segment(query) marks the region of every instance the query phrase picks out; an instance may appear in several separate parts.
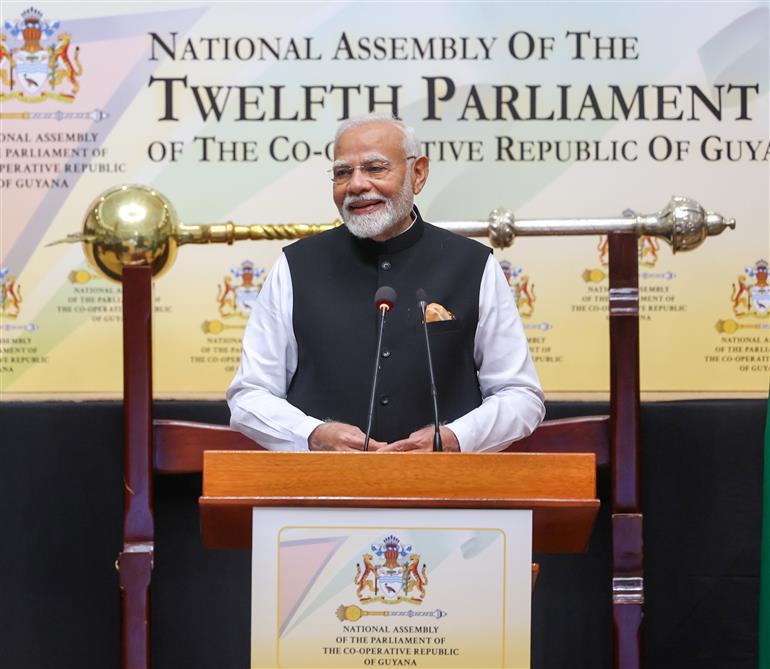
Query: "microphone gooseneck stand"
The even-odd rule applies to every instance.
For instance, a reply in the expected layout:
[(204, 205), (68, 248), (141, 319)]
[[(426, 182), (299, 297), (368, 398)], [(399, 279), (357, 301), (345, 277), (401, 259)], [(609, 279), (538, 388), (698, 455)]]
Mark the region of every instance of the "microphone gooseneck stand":
[(367, 421), (367, 425), (364, 444), (363, 451), (368, 451), (370, 436), (372, 425), (377, 382), (380, 363), (381, 347), (384, 328), (386, 318), (386, 314), (393, 306), (396, 300), (396, 293), (393, 288), (386, 286), (382, 286), (377, 291), (375, 295), (375, 305), (380, 314), (380, 318), (374, 367)]
[(416, 295), (421, 312), (428, 364), (431, 394), (432, 398), (434, 418), (434, 427), (433, 452), (442, 452), (443, 448), (440, 431), (440, 426), (437, 399), (437, 394), (428, 333), (426, 315), (427, 297), (424, 290), (420, 288), (416, 291)]

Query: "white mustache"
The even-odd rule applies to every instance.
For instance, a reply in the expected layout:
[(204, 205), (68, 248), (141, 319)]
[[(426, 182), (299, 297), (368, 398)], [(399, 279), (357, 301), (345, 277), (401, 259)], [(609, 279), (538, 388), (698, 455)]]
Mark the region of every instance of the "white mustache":
[(352, 206), (364, 203), (368, 203), (378, 201), (385, 202), (387, 198), (375, 193), (367, 193), (356, 196), (346, 196), (343, 202), (343, 208), (350, 210)]

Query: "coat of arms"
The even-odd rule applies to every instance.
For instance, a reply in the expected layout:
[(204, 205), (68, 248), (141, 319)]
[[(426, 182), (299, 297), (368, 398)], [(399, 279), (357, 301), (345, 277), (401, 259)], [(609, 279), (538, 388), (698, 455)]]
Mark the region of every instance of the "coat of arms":
[(0, 269), (0, 288), (1, 292), (0, 313), (3, 317), (14, 319), (19, 316), (22, 299), (19, 285), (16, 281), (15, 277), (11, 275), (8, 269), (4, 267)]
[(752, 315), (758, 317), (766, 317), (770, 312), (770, 285), (768, 285), (768, 262), (761, 258), (751, 267), (744, 267), (744, 273), (738, 276), (737, 283), (733, 283), (731, 298), (733, 314), (737, 317), (742, 317)]
[(770, 286), (768, 282), (768, 261), (759, 258), (751, 267), (745, 267), (744, 272), (738, 275), (736, 282), (732, 284), (732, 289), (730, 297), (732, 312), (735, 318), (721, 319), (716, 322), (715, 329), (721, 334), (731, 335), (741, 329), (769, 329), (770, 325), (767, 321), (770, 316)]
[(412, 552), (412, 545), (406, 546), (394, 535), (389, 535), (378, 545), (371, 545), (371, 552), (367, 552), (362, 555), (363, 566), (358, 562), (354, 582), (356, 586), (356, 595), (361, 603), (380, 602), (387, 604), (397, 604), (403, 602), (421, 604), (425, 598), (428, 581), (426, 564), (421, 564), (421, 558), (419, 554)]
[(534, 283), (530, 283), (529, 275), (523, 274), (523, 268), (519, 267), (515, 267), (507, 260), (501, 260), (500, 265), (507, 281), (514, 295), (514, 299), (521, 318), (530, 318), (534, 312), (534, 304), (536, 300), (534, 289)]
[[(38, 102), (49, 99), (65, 102), (73, 102), (80, 86), (77, 78), (84, 72), (79, 60), (79, 46), (70, 53), (71, 35), (67, 33), (55, 34), (61, 22), (47, 23), (39, 10), (32, 7), (21, 13), (21, 18), (14, 24), (6, 21), (3, 27), (9, 34), (0, 34), (0, 101), (14, 99), (26, 102)], [(7, 45), (8, 35), (22, 45), (15, 47)]]
[(248, 318), (255, 303), (263, 282), (258, 280), (264, 273), (264, 269), (255, 267), (254, 263), (249, 260), (244, 260), (239, 267), (231, 268), (230, 274), (225, 276), (218, 297), (219, 312), (221, 316), (226, 318), (237, 316)]
[[(251, 260), (244, 260), (239, 267), (233, 267), (218, 287), (217, 300), (219, 314), (224, 320), (205, 320), (201, 327), (204, 333), (216, 335), (227, 329), (243, 329), (260, 292), (264, 279), (260, 280), (265, 272), (264, 268), (257, 268)], [(235, 321), (226, 322), (231, 319)]]

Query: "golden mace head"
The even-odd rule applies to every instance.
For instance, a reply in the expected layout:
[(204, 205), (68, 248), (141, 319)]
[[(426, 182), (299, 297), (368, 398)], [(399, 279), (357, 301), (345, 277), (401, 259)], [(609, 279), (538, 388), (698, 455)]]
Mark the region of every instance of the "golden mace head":
[(51, 245), (82, 242), (85, 255), (91, 266), (106, 278), (120, 283), (124, 266), (151, 266), (153, 276), (158, 277), (170, 268), (175, 258), (179, 242), (175, 231), (179, 226), (179, 219), (170, 201), (162, 194), (147, 186), (133, 184), (116, 186), (104, 192), (93, 201), (89, 207), (80, 233), (68, 234), (66, 238), (47, 244)]
[(95, 270), (109, 279), (120, 283), (124, 266), (151, 266), (153, 276), (158, 278), (172, 266), (179, 246), (185, 244), (233, 243), (238, 240), (285, 240), (302, 238), (338, 226), (339, 220), (329, 224), (236, 225), (231, 222), (208, 224), (182, 224), (168, 198), (153, 188), (136, 184), (116, 186), (104, 192), (89, 207), (81, 233), (75, 233), (47, 245), (82, 242), (87, 260)]
[(139, 185), (121, 185), (104, 192), (89, 207), (84, 223), (81, 238), (87, 258), (93, 267), (112, 280), (120, 282), (123, 266), (151, 265), (155, 277), (159, 276), (172, 265), (178, 247), (173, 232), (178, 223), (178, 217), (170, 201), (163, 195), (150, 187)]

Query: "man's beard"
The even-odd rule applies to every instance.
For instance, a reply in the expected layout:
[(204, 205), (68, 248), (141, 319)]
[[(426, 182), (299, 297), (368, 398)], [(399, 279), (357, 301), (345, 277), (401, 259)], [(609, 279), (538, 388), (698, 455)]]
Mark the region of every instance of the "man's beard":
[[(355, 196), (347, 195), (339, 210), (343, 221), (350, 232), (358, 238), (370, 238), (382, 235), (409, 216), (413, 205), (413, 197), (411, 179), (411, 175), (407, 175), (400, 191), (390, 198), (386, 198), (377, 191), (368, 192)], [(349, 205), (360, 203), (364, 201), (381, 201), (385, 205), (378, 210), (364, 215), (356, 215)]]

